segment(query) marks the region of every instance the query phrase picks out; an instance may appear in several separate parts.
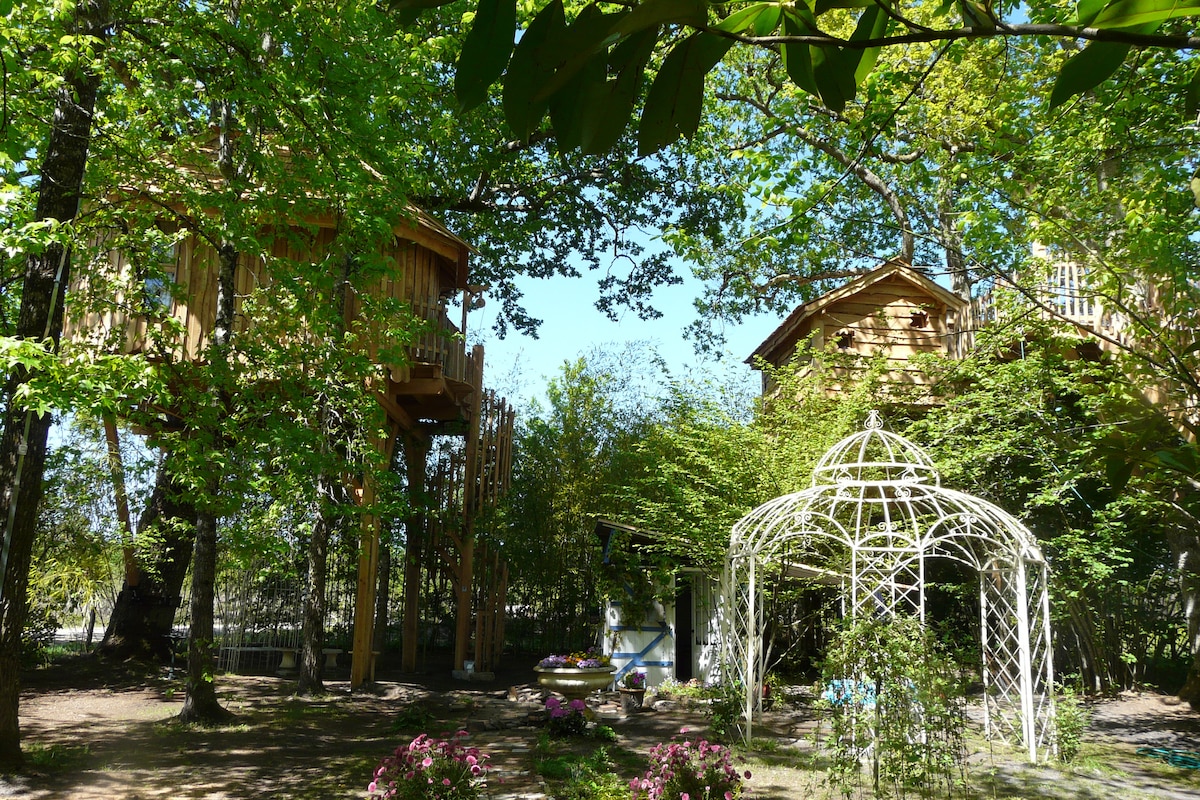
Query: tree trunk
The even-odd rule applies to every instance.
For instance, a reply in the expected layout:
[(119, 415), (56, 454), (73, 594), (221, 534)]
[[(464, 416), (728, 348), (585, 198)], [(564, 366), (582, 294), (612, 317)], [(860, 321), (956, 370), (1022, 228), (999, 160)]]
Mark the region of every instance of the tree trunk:
[(328, 544), (331, 532), (336, 523), (335, 505), (338, 493), (334, 483), (327, 474), (323, 473), (317, 479), (317, 517), (314, 522), (307, 552), (307, 574), (303, 610), (302, 632), (299, 679), (297, 693), (301, 695), (321, 694), (325, 691), (322, 678), (324, 662), (323, 653)]
[[(205, 479), (206, 489), (197, 518), (192, 564), (187, 694), (184, 707), (179, 716), (184, 722), (221, 723), (233, 715), (218, 704), (215, 691), (214, 612), (215, 581), (218, 543), (215, 510), (218, 506), (221, 489), (221, 475), (215, 472), (220, 459), (212, 458), (209, 468), (213, 470)], [(209, 349), (209, 394), (219, 406), (217, 421), (209, 423), (211, 429), (199, 431), (203, 446), (215, 449), (226, 445), (221, 425), (228, 413), (232, 370), (230, 353), (235, 313), (235, 290), (239, 251), (231, 240), (223, 239), (217, 249), (218, 264), (216, 309), (211, 343)], [(228, 180), (233, 173), (233, 106), (227, 101), (222, 104), (219, 164), (222, 174)], [(226, 219), (226, 231), (233, 227)]]
[(98, 652), (105, 657), (169, 659), (169, 638), (177, 609), (182, 603), (181, 592), (194, 546), (196, 507), (185, 499), (187, 493), (174, 483), (171, 458), (167, 458), (159, 465), (155, 486), (138, 523), (138, 535), (144, 538), (150, 531), (161, 544), (153, 553), (142, 557), (152, 560), (138, 564), (138, 578), (135, 586), (125, 585), (119, 594)]
[(386, 545), (381, 545), (379, 557), (378, 580), (376, 600), (375, 619), (372, 649), (381, 653), (385, 650), (388, 619), (388, 603), (390, 591), (391, 565), (390, 548)]
[[(13, 401), (17, 389), (31, 378), (27, 369), (16, 369), (9, 375), (4, 387), (5, 407), (0, 446), (0, 525), (4, 525), (0, 550), (0, 772), (13, 771), (21, 766), (19, 722), (19, 660), (21, 635), (27, 612), (26, 590), (38, 508), (41, 499), (50, 416), (21, 411)], [(69, 222), (77, 215), (90, 140), (92, 116), (100, 83), (99, 76), (83, 70), (92, 62), (85, 57), (57, 91), (45, 156), (41, 165), (35, 220)], [(70, 270), (70, 255), (67, 245), (57, 242), (27, 256), (16, 337), (38, 341), (49, 337), (56, 348), (62, 331), (62, 304)], [(108, 7), (105, 1), (79, 3), (76, 9), (77, 32), (105, 39)]]
[(188, 642), (187, 689), (184, 706), (179, 716), (180, 721), (191, 723), (212, 724), (228, 721), (234, 715), (219, 705), (215, 689), (215, 670), (214, 603), (217, 545), (216, 517), (211, 511), (205, 510), (197, 514), (190, 603), (191, 621)]
[(1180, 699), (1189, 703), (1193, 709), (1200, 710), (1200, 520), (1177, 504), (1177, 514), (1168, 523), (1168, 541), (1179, 576), (1183, 607), (1192, 662), (1184, 684), (1178, 694)]

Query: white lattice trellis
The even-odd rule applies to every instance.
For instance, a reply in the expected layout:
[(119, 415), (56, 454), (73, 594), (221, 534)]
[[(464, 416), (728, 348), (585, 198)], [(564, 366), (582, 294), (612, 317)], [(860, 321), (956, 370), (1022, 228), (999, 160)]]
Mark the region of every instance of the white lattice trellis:
[(1021, 742), (1033, 762), (1053, 748), (1052, 662), (1047, 565), (1034, 537), (1019, 521), (991, 503), (941, 486), (939, 474), (927, 454), (908, 440), (883, 429), (879, 414), (871, 411), (864, 429), (833, 446), (818, 462), (809, 489), (772, 500), (748, 513), (733, 528), (722, 586), (722, 674), (745, 687), (745, 733), (748, 739), (754, 715), (760, 708), (766, 655), (763, 644), (763, 565), (801, 558), (806, 562), (792, 571), (829, 580), (840, 575), (848, 615), (913, 614), (924, 620), (926, 566), (930, 559), (947, 559), (969, 566), (978, 575), (987, 735)]

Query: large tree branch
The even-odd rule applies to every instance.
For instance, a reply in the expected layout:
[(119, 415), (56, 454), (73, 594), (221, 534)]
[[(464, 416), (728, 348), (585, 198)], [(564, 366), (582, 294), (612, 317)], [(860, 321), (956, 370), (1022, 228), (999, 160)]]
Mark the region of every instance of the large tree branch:
[(900, 260), (911, 265), (915, 250), (915, 238), (906, 209), (897, 194), (882, 177), (863, 165), (861, 158), (856, 158), (801, 126), (779, 119), (772, 110), (753, 98), (739, 94), (719, 93), (718, 98), (725, 101), (745, 103), (753, 107), (765, 117), (777, 121), (780, 127), (770, 136), (785, 132), (805, 142), (834, 159), (880, 197), (888, 207), (896, 220), (901, 236)]
[(1049, 23), (1013, 24), (1000, 23), (995, 27), (965, 27), (950, 29), (923, 29), (900, 34), (857, 40), (844, 39), (826, 33), (780, 36), (750, 36), (729, 32), (706, 26), (698, 29), (715, 35), (752, 45), (773, 48), (783, 44), (806, 44), (820, 46), (832, 46), (855, 50), (908, 44), (996, 38), (1044, 37), (1079, 40), (1102, 41), (1172, 50), (1200, 50), (1200, 37), (1183, 34), (1147, 34), (1124, 30), (1101, 29)]

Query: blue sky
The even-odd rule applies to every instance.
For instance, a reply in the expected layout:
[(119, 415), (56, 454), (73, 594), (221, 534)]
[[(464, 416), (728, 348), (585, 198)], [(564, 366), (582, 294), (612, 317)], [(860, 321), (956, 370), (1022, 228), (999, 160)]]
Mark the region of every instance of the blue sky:
[[(677, 286), (659, 288), (654, 295), (654, 306), (664, 314), (660, 319), (644, 321), (628, 310), (615, 323), (594, 307), (598, 294), (594, 276), (586, 273), (580, 278), (526, 279), (518, 284), (525, 294), (526, 309), (543, 322), (537, 339), (512, 333), (502, 341), (490, 330), (498, 312), (498, 304), (490, 304), (472, 312), (467, 323), (471, 344), (482, 343), (485, 348), (485, 384), (522, 407), (530, 398), (541, 397), (547, 381), (558, 374), (560, 366), (598, 347), (615, 350), (630, 342), (646, 342), (656, 349), (674, 375), (681, 376), (701, 368), (713, 369), (715, 362), (702, 360), (683, 337), (683, 329), (697, 317), (692, 301), (702, 288), (693, 280)], [(742, 362), (782, 319), (773, 315), (756, 317), (725, 329), (728, 355), (720, 369), (740, 373), (729, 376), (735, 381), (751, 373)]]

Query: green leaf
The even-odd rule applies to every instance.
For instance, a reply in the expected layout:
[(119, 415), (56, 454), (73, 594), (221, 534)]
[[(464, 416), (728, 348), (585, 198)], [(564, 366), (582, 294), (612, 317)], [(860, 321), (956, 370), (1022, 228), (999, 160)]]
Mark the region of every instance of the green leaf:
[(767, 36), (771, 34), (778, 28), (782, 10), (779, 5), (771, 4), (755, 20), (753, 31), (755, 36)]
[(1117, 0), (1108, 5), (1096, 16), (1090, 26), (1098, 28), (1117, 29), (1148, 24), (1158, 24), (1168, 20), (1187, 17), (1200, 16), (1200, 0)]
[(1113, 453), (1107, 456), (1105, 464), (1106, 475), (1108, 482), (1114, 491), (1119, 493), (1124, 489), (1132, 475), (1135, 464), (1131, 461), (1127, 461), (1120, 453)]
[(757, 36), (768, 35), (778, 24), (781, 8), (778, 3), (759, 3), (741, 10), (722, 20), (715, 28), (732, 33), (752, 33)]
[(1185, 115), (1189, 117), (1195, 117), (1200, 107), (1200, 68), (1196, 69), (1188, 83), (1185, 94)]
[(817, 0), (813, 12), (817, 17), (831, 10), (838, 9), (865, 8), (875, 5), (875, 0)]
[(1197, 472), (1198, 462), (1196, 451), (1192, 448), (1183, 447), (1172, 450), (1160, 450), (1155, 453), (1155, 459), (1166, 467), (1194, 476)]
[[(781, 48), (785, 70), (794, 84), (804, 91), (815, 97), (820, 97), (814, 78), (809, 45), (797, 43), (784, 43)], [(786, 11), (783, 16), (783, 29), (786, 36), (803, 35), (811, 32), (803, 20)]]
[(979, 2), (975, 0), (958, 0), (964, 26), (982, 30), (994, 30), (996, 26), (990, 2)]
[(539, 88), (552, 74), (557, 64), (551, 63), (550, 44), (559, 41), (566, 29), (565, 14), (561, 0), (554, 0), (540, 11), (523, 34), (515, 48), (505, 78), (503, 97), (503, 106), (506, 119), (515, 136), (522, 141), (527, 140), (546, 112), (549, 101), (535, 97)]
[(1076, 19), (1073, 24), (1089, 26), (1099, 13), (1102, 11), (1109, 0), (1081, 0), (1077, 5), (1077, 14)]
[(814, 81), (823, 104), (832, 111), (840, 112), (845, 108), (846, 102), (854, 95), (853, 69), (846, 67), (842, 57), (842, 51), (838, 48), (826, 46), (811, 46), (810, 51)]
[(553, 77), (540, 88), (534, 99), (539, 101), (552, 97), (575, 79), (577, 72), (615, 41), (613, 30), (629, 13), (603, 14), (595, 4), (585, 7), (556, 42), (551, 43), (554, 49), (547, 53), (547, 58), (558, 64)]
[[(449, 4), (455, 0), (389, 0), (388, 7), (397, 14), (402, 25), (410, 24), (416, 20), (423, 11)], [(11, 0), (0, 0), (0, 17), (8, 12), (3, 11), (3, 7), (6, 2), (11, 7)]]
[(638, 5), (615, 26), (612, 31), (616, 36), (625, 36), (643, 30), (669, 24), (678, 24), (693, 27), (703, 26), (707, 21), (707, 3), (703, 0), (647, 0)]
[(1056, 108), (1073, 96), (1093, 89), (1113, 74), (1122, 65), (1131, 45), (1102, 41), (1093, 41), (1079, 53), (1071, 57), (1063, 66), (1056, 81), (1050, 97), (1050, 109)]
[(464, 109), (470, 109), (480, 104), (486, 99), (488, 88), (501, 76), (513, 50), (516, 26), (516, 0), (480, 0), (472, 27), (464, 42), (456, 70), (455, 81), (456, 96)]
[(609, 60), (609, 71), (617, 74), (616, 80), (609, 80), (595, 98), (591, 98), (585, 112), (581, 134), (582, 146), (585, 153), (599, 154), (611, 150), (627, 126), (640, 88), (646, 65), (652, 54), (659, 35), (659, 28), (649, 28), (634, 34), (614, 48)]
[(733, 40), (702, 32), (688, 37), (668, 54), (648, 93), (642, 115), (638, 140), (639, 154), (643, 156), (657, 152), (680, 137), (691, 137), (698, 128), (703, 100), (704, 78), (733, 45)]
[(567, 150), (582, 148), (585, 111), (586, 104), (596, 95), (596, 86), (604, 86), (606, 75), (606, 58), (604, 53), (594, 55), (577, 70), (573, 74), (572, 80), (550, 98), (549, 109), (557, 140), (561, 148)]
[[(862, 41), (880, 38), (886, 35), (892, 18), (879, 6), (873, 6), (862, 13), (850, 41)], [(847, 70), (853, 70), (855, 86), (860, 85), (873, 68), (879, 56), (880, 47), (872, 47), (859, 50), (845, 50), (843, 56)]]

